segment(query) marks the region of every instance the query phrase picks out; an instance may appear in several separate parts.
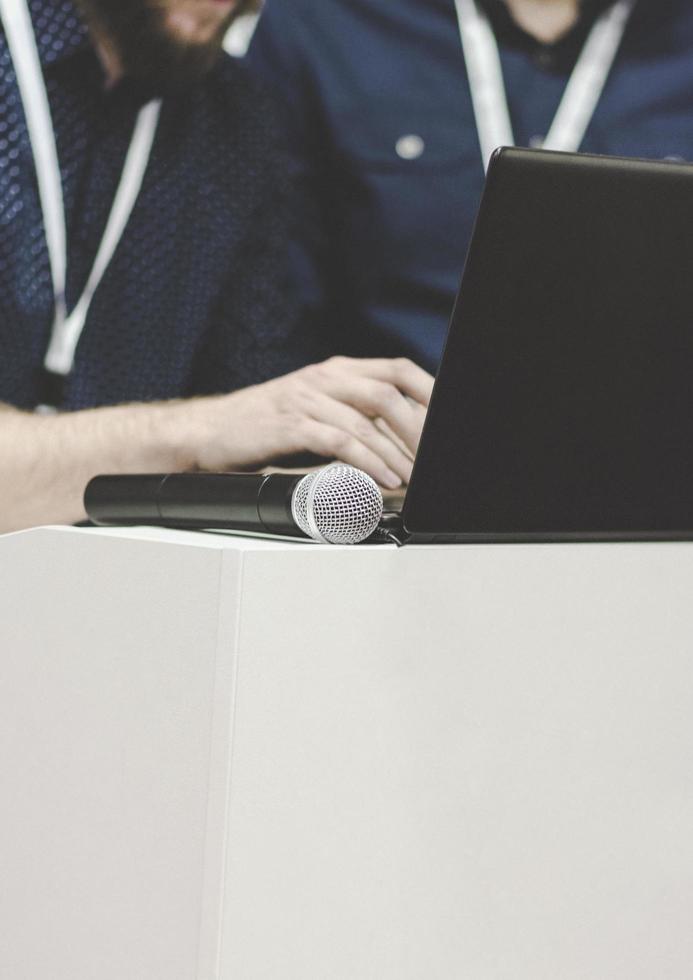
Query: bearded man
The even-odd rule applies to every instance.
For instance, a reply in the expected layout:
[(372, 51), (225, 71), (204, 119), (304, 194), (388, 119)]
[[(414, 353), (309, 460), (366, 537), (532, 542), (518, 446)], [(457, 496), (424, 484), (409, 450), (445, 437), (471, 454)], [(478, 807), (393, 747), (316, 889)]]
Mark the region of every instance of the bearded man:
[(270, 110), (242, 68), (221, 52), (222, 39), (234, 19), (254, 6), (247, 0), (0, 0), (0, 404), (0, 530), (83, 518), (82, 490), (93, 473), (255, 467), (299, 451), (337, 457), (367, 470), (386, 487), (407, 481), (431, 385), (430, 376), (406, 361), (335, 359), (309, 367), (310, 354), (292, 333), (291, 301), (284, 277), (284, 169), (274, 141)]

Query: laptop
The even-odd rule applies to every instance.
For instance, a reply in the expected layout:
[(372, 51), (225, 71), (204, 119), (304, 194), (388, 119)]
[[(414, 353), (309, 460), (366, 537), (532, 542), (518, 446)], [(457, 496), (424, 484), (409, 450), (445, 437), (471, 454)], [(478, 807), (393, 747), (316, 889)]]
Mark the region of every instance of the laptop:
[(500, 149), (492, 160), (413, 473), (401, 511), (402, 539), (414, 543), (465, 542), (693, 539), (693, 165), (516, 149)]

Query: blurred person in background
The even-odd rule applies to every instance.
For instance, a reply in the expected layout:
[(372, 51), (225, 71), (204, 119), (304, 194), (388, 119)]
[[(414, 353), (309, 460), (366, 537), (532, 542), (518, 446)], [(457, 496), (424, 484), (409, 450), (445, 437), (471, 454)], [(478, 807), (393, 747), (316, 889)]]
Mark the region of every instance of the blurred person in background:
[(304, 451), (358, 465), (388, 488), (407, 482), (431, 387), (431, 377), (408, 360), (331, 360), (318, 364), (293, 329), (293, 307), (286, 281), (285, 169), (276, 148), (271, 110), (244, 69), (220, 51), (230, 23), (254, 6), (253, 0), (0, 0), (0, 530), (83, 519), (82, 492), (94, 473), (253, 468)]
[(252, 71), (266, 81), (280, 100), (290, 147), (290, 174), (299, 194), (292, 235), (292, 270), (300, 286), (303, 317), (327, 349), (373, 356), (407, 356), (434, 372), (440, 356), (483, 185), (485, 164), (495, 146), (515, 145), (628, 156), (693, 159), (693, 4), (688, 0), (332, 0), (267, 0), (247, 58)]

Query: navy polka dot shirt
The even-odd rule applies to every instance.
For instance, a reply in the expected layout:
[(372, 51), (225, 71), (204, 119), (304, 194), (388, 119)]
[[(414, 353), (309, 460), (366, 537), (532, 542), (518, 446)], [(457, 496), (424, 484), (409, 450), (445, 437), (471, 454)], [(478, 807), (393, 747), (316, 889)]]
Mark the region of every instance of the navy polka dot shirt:
[[(59, 406), (64, 409), (221, 392), (254, 383), (292, 369), (302, 360), (290, 337), (291, 311), (283, 274), (285, 255), (283, 170), (274, 142), (271, 112), (242, 67), (226, 56), (199, 85), (182, 95), (166, 98), (144, 183), (120, 243), (95, 296)], [(151, 97), (125, 81), (108, 93), (84, 24), (71, 0), (29, 0), (56, 134), (64, 195), (68, 236), (67, 309), (71, 309), (83, 290), (106, 225), (139, 109)], [(4, 33), (0, 30), (0, 400), (29, 410), (46, 399), (42, 367), (53, 316), (52, 283), (33, 157), (16, 80)]]

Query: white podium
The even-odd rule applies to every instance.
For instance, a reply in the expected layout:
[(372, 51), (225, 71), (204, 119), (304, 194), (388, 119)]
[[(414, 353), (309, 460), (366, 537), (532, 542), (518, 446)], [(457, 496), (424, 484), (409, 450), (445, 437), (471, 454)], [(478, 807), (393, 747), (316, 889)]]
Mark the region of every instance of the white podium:
[(113, 530), (46, 528), (0, 538), (0, 979), (12, 980), (689, 980), (693, 974), (693, 544), (335, 548), (149, 529)]

